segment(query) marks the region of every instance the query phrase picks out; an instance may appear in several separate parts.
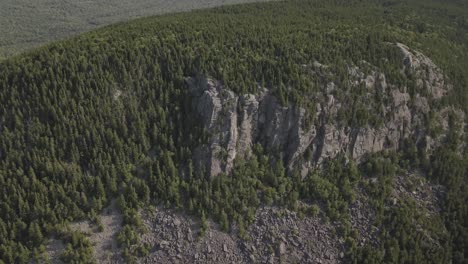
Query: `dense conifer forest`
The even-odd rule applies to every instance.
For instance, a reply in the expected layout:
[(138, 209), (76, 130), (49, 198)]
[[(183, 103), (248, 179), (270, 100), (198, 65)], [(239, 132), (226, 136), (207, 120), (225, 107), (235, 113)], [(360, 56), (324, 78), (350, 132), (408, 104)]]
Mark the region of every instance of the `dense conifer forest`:
[(119, 0), (102, 0), (98, 1), (72, 0), (51, 1), (47, 0), (0, 0), (0, 42), (0, 60), (4, 59), (50, 42), (66, 38), (107, 25), (123, 21), (127, 21), (138, 18), (176, 12), (186, 12), (192, 10), (225, 5), (238, 4), (261, 1), (247, 0), (199, 0), (195, 1), (189, 0), (135, 0), (131, 1)]
[[(287, 170), (281, 159), (257, 145), (251, 158), (247, 160), (236, 159), (232, 173), (211, 178), (192, 164), (192, 149), (206, 139), (205, 132), (192, 114), (185, 80), (187, 76), (205, 76), (222, 81), (226, 87), (239, 94), (258, 93), (258, 86), (269, 87), (284, 105), (291, 104), (312, 110), (316, 108), (307, 96), (319, 90), (323, 81), (303, 70), (303, 65), (311, 65), (316, 61), (329, 66), (334, 74), (326, 77), (338, 83), (346, 78), (346, 64), (366, 61), (379, 67), (393, 83), (411, 87), (411, 79), (400, 70), (401, 54), (393, 43), (401, 42), (428, 55), (445, 72), (454, 89), (441, 103), (431, 105), (431, 110), (453, 105), (468, 114), (468, 9), (464, 1), (410, 0), (343, 0), (323, 1), (290, 0), (278, 2), (232, 6), (142, 19), (110, 26), (41, 48), (0, 62), (0, 263), (27, 263), (32, 259), (43, 262), (46, 242), (50, 236), (60, 237), (69, 244), (61, 259), (68, 263), (93, 263), (91, 245), (84, 235), (66, 228), (69, 223), (83, 218), (99, 222), (98, 213), (115, 198), (124, 216), (124, 227), (118, 237), (125, 259), (130, 263), (149, 250), (139, 242), (139, 233), (144, 232), (137, 211), (152, 203), (180, 209), (201, 219), (203, 225), (209, 217), (228, 233), (235, 224), (241, 237), (248, 237), (244, 230), (252, 221), (257, 207), (262, 204), (285, 206), (303, 214), (320, 215), (328, 221), (340, 223), (337, 232), (346, 239), (346, 263), (464, 263), (468, 260), (467, 243), (468, 196), (467, 181), (468, 157), (466, 149), (458, 150), (467, 141), (456, 136), (467, 128), (451, 125), (452, 136), (430, 155), (426, 155), (410, 140), (397, 152), (376, 153), (359, 164), (339, 157), (326, 162), (303, 178), (296, 172)], [(392, 191), (395, 175), (401, 171), (422, 171), (428, 180), (446, 187), (443, 212), (430, 218), (409, 201), (398, 207), (388, 206), (387, 194)], [(360, 245), (356, 243), (357, 233), (351, 228), (348, 207), (355, 198), (354, 190), (358, 186), (364, 188), (377, 214), (375, 225), (380, 229), (378, 245)], [(378, 113), (360, 114), (358, 107), (342, 114), (343, 122), (356, 125), (379, 122)], [(369, 178), (377, 178), (377, 183), (370, 183)], [(425, 233), (415, 226), (424, 226)]]

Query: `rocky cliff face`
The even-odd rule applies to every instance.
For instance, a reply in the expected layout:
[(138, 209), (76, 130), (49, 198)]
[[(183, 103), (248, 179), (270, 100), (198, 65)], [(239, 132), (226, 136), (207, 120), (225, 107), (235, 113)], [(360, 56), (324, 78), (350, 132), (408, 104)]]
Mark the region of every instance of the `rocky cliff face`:
[[(350, 111), (352, 103), (347, 93), (337, 96), (335, 92), (343, 88), (332, 82), (325, 84), (321, 92), (309, 98), (315, 101), (316, 107), (312, 125), (308, 125), (308, 110), (294, 105), (282, 106), (270, 90), (259, 86), (259, 94), (239, 95), (225, 88), (217, 80), (188, 78), (186, 81), (193, 97), (193, 109), (209, 136), (207, 142), (194, 150), (194, 160), (197, 166), (203, 166), (209, 175), (214, 176), (222, 172), (229, 173), (236, 157), (249, 157), (253, 144), (260, 143), (267, 152), (276, 154), (283, 159), (289, 169), (300, 169), (302, 175), (306, 175), (310, 168), (320, 165), (324, 160), (335, 157), (340, 153), (359, 162), (368, 154), (385, 150), (395, 150), (399, 148), (403, 139), (411, 137), (418, 142), (428, 142), (427, 150), (440, 143), (448, 128), (442, 124), (442, 133), (436, 138), (431, 138), (425, 119), (430, 110), (429, 103), (438, 100), (447, 94), (452, 87), (446, 83), (443, 74), (430, 59), (418, 52), (414, 52), (402, 44), (396, 44), (402, 54), (401, 69), (415, 81), (416, 92), (411, 95), (406, 86), (399, 87), (387, 81), (386, 75), (373, 66), (371, 72), (366, 74), (363, 69), (353, 65), (348, 66), (349, 86), (351, 90), (357, 87), (365, 87), (362, 104), (367, 101), (372, 102), (365, 106), (366, 112), (381, 111), (379, 125), (352, 125), (339, 122), (339, 111)], [(439, 117), (437, 122), (442, 123), (448, 108), (434, 114)], [(373, 99), (377, 94), (383, 99), (376, 104)], [(326, 67), (317, 62), (311, 68)], [(312, 70), (310, 74), (319, 74)], [(459, 110), (456, 115), (463, 115)]]

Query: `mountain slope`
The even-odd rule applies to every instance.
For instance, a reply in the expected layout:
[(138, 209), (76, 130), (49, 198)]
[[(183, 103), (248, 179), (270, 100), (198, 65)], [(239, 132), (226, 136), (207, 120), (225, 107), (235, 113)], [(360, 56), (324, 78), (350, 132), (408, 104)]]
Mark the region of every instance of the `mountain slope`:
[(0, 59), (7, 58), (29, 49), (43, 45), (52, 41), (62, 39), (103, 26), (118, 22), (126, 21), (140, 17), (167, 13), (182, 12), (203, 8), (232, 4), (252, 2), (248, 0), (238, 0), (234, 1), (224, 0), (206, 0), (188, 1), (178, 0), (174, 1), (160, 0), (142, 0), (124, 1), (120, 0), (90, 1), (77, 1), (63, 0), (59, 1), (37, 0), (0, 0), (0, 7), (0, 53)]
[[(234, 6), (142, 19), (97, 30), (66, 41), (58, 42), (0, 63), (0, 260), (6, 263), (26, 263), (32, 258), (41, 262), (47, 254), (44, 245), (50, 237), (68, 244), (61, 257), (64, 262), (92, 263), (93, 247), (84, 233), (75, 230), (71, 222), (87, 219), (99, 230), (105, 229), (101, 222), (103, 209), (114, 200), (122, 216), (122, 227), (116, 239), (127, 262), (155, 253), (156, 242), (145, 240), (145, 226), (150, 226), (141, 211), (154, 204), (179, 209), (200, 219), (199, 236), (204, 237), (210, 219), (219, 224), (219, 229), (248, 242), (249, 230), (262, 228), (255, 211), (260, 206), (284, 207), (313, 219), (303, 221), (312, 225), (324, 220), (330, 244), (340, 246), (332, 250), (334, 260), (346, 262), (427, 263), (461, 263), (465, 260), (467, 200), (466, 114), (468, 50), (464, 14), (458, 5), (414, 0), (406, 2), (352, 1), (292, 1)], [(251, 243), (263, 245), (257, 258), (264, 260), (278, 240)], [(305, 247), (298, 256), (313, 254)], [(441, 16), (436, 22), (431, 17), (434, 12)], [(267, 220), (274, 224), (280, 216)], [(314, 257), (301, 260), (313, 262)]]

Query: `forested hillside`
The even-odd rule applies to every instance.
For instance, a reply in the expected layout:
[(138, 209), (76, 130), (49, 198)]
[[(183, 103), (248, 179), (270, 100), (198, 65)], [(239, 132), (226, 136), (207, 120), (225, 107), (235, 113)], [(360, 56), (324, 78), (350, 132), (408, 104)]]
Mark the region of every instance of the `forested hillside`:
[[(313, 215), (335, 226), (334, 234), (344, 241), (345, 253), (341, 261), (348, 263), (463, 263), (467, 261), (468, 214), (466, 119), (468, 95), (468, 9), (464, 3), (429, 0), (387, 1), (368, 0), (334, 1), (288, 1), (233, 6), (141, 19), (100, 29), (2, 61), (0, 69), (0, 263), (27, 263), (32, 259), (43, 263), (47, 258), (45, 245), (51, 236), (66, 241), (67, 247), (60, 258), (66, 263), (93, 263), (93, 247), (84, 234), (71, 231), (69, 223), (87, 218), (100, 226), (99, 214), (114, 198), (123, 216), (123, 227), (117, 239), (127, 263), (149, 254), (151, 247), (139, 240), (144, 231), (139, 212), (150, 205), (160, 205), (181, 210), (201, 220), (203, 237), (207, 219), (215, 220), (224, 232), (238, 232), (239, 236), (248, 240), (247, 227), (253, 222), (256, 209), (262, 205), (285, 207), (304, 215)], [(270, 138), (259, 135), (251, 141), (245, 155), (238, 155), (228, 164), (222, 163), (216, 175), (198, 159), (206, 146), (221, 146), (209, 161), (230, 159), (232, 150), (223, 147), (223, 125), (209, 123), (218, 120), (244, 121), (228, 117), (235, 112), (242, 113), (242, 102), (228, 107), (231, 98), (258, 98), (265, 93), (283, 113), (302, 112), (299, 132), (318, 126), (316, 134), (322, 143), (295, 156), (286, 143), (292, 138), (289, 133), (278, 145), (274, 135)], [(382, 144), (385, 148), (355, 155), (354, 144), (327, 156), (327, 127), (352, 131), (375, 131), (394, 122), (394, 114), (400, 105), (397, 100), (403, 101), (406, 121), (400, 124), (407, 135)], [(421, 173), (425, 180), (440, 189), (442, 203), (439, 211), (419, 206), (411, 196), (396, 195), (398, 204), (391, 197), (403, 192), (399, 185), (403, 175)], [(356, 199), (368, 205), (374, 217), (368, 228), (376, 230), (371, 241), (362, 241), (362, 231), (356, 229), (352, 212)], [(214, 91), (215, 86), (228, 111), (220, 111), (219, 118), (202, 116), (206, 110), (194, 94), (198, 89)], [(336, 105), (330, 95), (343, 106), (332, 115), (324, 111), (324, 105)], [(369, 75), (376, 76), (375, 85), (366, 85)], [(258, 131), (270, 131), (259, 126)]]
[(233, 4), (237, 4), (261, 1), (245, 0), (135, 0), (130, 1), (118, 0), (102, 0), (98, 1), (78, 0), (0, 0), (0, 60), (13, 56), (25, 51), (53, 41), (60, 40), (107, 25), (147, 16), (178, 12), (186, 12), (191, 10)]

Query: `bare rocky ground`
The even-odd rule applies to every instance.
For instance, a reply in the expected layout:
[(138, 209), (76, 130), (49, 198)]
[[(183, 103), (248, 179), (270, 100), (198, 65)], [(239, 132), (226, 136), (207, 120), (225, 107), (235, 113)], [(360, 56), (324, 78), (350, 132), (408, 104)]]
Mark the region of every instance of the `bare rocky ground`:
[[(236, 226), (231, 233), (222, 232), (217, 224), (209, 220), (207, 230), (204, 236), (200, 236), (201, 223), (198, 219), (178, 210), (153, 207), (139, 212), (147, 231), (141, 238), (141, 242), (150, 245), (150, 254), (146, 257), (139, 259), (137, 263), (329, 263), (345, 263), (344, 254), (344, 240), (336, 234), (336, 223), (325, 223), (322, 217), (300, 216), (295, 212), (283, 208), (273, 207), (262, 207), (257, 210), (253, 224), (247, 228), (247, 239), (240, 239)], [(105, 229), (100, 233), (96, 226), (88, 221), (77, 222), (70, 225), (71, 230), (78, 230), (86, 234), (94, 247), (94, 254), (97, 263), (124, 263), (120, 255), (120, 250), (116, 242), (116, 237), (122, 225), (122, 216), (116, 208), (114, 201), (108, 208), (104, 209), (100, 217)], [(419, 208), (430, 214), (437, 214), (440, 210), (444, 191), (441, 186), (430, 184), (418, 172), (396, 176), (394, 184), (394, 191), (388, 199), (390, 202), (389, 206), (398, 206), (401, 199), (413, 199)], [(363, 190), (357, 190), (357, 199), (350, 207), (351, 225), (359, 233), (358, 241), (359, 245), (377, 244), (378, 227), (373, 226), (374, 214)], [(61, 240), (51, 239), (45, 248), (52, 263), (61, 263), (59, 257), (65, 246)]]
[(405, 175), (401, 175), (396, 178), (395, 185), (392, 195), (393, 204), (396, 206), (400, 199), (404, 198), (408, 198), (413, 199), (416, 203), (418, 210), (425, 210), (427, 214), (432, 215), (440, 213), (443, 205), (443, 200), (445, 192), (445, 188), (441, 185), (435, 185), (430, 183), (418, 172), (413, 172)]
[(378, 228), (373, 225), (375, 218), (375, 214), (369, 203), (367, 202), (362, 190), (357, 190), (358, 196), (355, 202), (350, 205), (349, 209), (351, 220), (351, 224), (352, 228), (358, 232), (358, 241), (359, 246), (363, 246), (366, 244), (376, 244)]
[(248, 239), (244, 240), (238, 237), (237, 232), (227, 233), (220, 231), (216, 224), (209, 222), (209, 228), (203, 237), (198, 236), (200, 228), (200, 223), (185, 215), (171, 210), (158, 209), (153, 213), (144, 212), (143, 216), (149, 232), (143, 236), (142, 240), (146, 243), (153, 245), (153, 252), (147, 257), (143, 259), (142, 263), (280, 263), (339, 263), (342, 256), (343, 246), (333, 234), (331, 225), (323, 223), (319, 217), (308, 217), (300, 218), (295, 212), (274, 207), (263, 207), (257, 211), (254, 223), (247, 229)]
[[(416, 202), (417, 209), (425, 213), (428, 217), (434, 216), (440, 213), (443, 205), (443, 197), (446, 189), (440, 185), (431, 184), (420, 172), (415, 171), (410, 173), (400, 174), (394, 178), (394, 188), (389, 198), (388, 196), (386, 206), (398, 206), (405, 198)], [(362, 188), (358, 187), (356, 191), (358, 197), (355, 202), (350, 205), (349, 210), (351, 218), (351, 222), (352, 228), (358, 231), (358, 242), (360, 246), (367, 244), (378, 245), (378, 237), (379, 228), (373, 225), (375, 218), (375, 213), (368, 201), (366, 193)], [(370, 181), (377, 180), (371, 178)]]

